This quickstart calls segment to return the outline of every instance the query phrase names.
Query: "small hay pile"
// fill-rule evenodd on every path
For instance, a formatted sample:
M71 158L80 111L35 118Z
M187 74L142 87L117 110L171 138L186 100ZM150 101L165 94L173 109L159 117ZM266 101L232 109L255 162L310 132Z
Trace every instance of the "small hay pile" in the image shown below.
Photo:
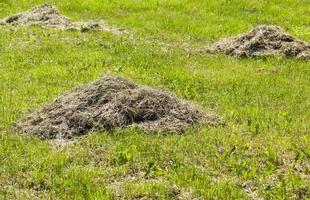
M217 42L210 47L205 50L209 53L217 54L222 53L233 56L238 57L248 57L271 56L275 56L292 57L304 59L310 59L310 44L304 41L299 40L290 35L283 30L279 27L275 26L260 25L253 29L249 32L238 36L224 39Z
M211 114L207 114L195 106L187 102L178 99L173 95L161 89L156 89L132 83L120 77L104 77L89 84L80 86L57 98L54 102L31 114L19 122L17 128L24 133L32 133L43 139L54 139L65 138L67 139L85 134L93 129L98 130L109 130L115 128L125 127L129 125L134 125L144 130L152 132L163 131L179 133L183 131L192 124L202 123L217 124L222 123L221 119L215 115Z
M63 30L74 29L72 30L86 31L90 30L105 31L111 32L118 35L124 32L124 30L114 28L108 25L104 22L73 22L68 18L60 13L57 9L52 6L47 4L43 4L43 5L33 8L25 12L8 17L0 20L0 25L23 26L31 25L36 24L45 27L55 28Z

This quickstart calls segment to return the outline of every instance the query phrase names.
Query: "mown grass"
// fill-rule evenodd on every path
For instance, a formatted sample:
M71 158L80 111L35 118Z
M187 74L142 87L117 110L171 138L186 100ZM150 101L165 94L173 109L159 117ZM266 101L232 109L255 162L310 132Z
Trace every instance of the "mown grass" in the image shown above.
M114 36L108 33L65 31L49 30L35 27L10 30L1 28L0 33L0 197L4 199L114 199L120 198L129 199L146 197L153 199L197 198L206 199L249 199L259 197L270 199L309 199L310 135L310 64L306 61L279 58L247 59L238 60L225 56L215 56L191 54L183 50L184 46L190 49L201 47L216 39L246 31L258 24L264 23L280 25L294 35L305 40L310 41L310 6L308 0L290 1L233 1L104 1L86 0L66 1L46 1L54 4L66 15L76 20L83 19L106 20L111 24L128 29L133 36ZM91 81L103 75L119 75L141 83L156 87L162 87L217 113L225 118L228 125L224 127L203 127L190 129L183 135L147 135L131 128L102 133L94 132L77 140L75 144L56 151L47 141L42 141L34 137L17 133L11 128L23 113L36 108L52 100L63 92L77 85ZM0 2L0 17L25 10L44 1L4 0Z

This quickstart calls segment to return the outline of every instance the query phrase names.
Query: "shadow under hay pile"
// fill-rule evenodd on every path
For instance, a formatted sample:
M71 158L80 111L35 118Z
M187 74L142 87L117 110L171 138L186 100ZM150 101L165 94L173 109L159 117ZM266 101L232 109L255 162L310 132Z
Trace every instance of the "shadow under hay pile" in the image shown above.
M275 56L292 57L304 59L310 59L310 43L303 41L297 39L287 33L279 27L275 26L260 25L253 29L249 32L238 36L224 39L219 41L215 43L210 47L201 51L216 54L222 53L238 57L248 57L271 56Z
M222 123L221 119L215 115L206 113L199 108L189 103L182 100L178 100L175 96L163 90L135 84L125 79L118 77L104 77L91 83L76 88L66 93L58 98L50 104L22 119L18 124L18 128L21 132L34 134L44 139L67 138L83 135L92 130L109 130L114 128L125 127L129 125L134 125L143 130L153 132L162 131L180 133L191 125L199 123L208 123L214 125Z
M43 4L43 5L33 8L25 12L11 16L0 20L0 25L23 26L31 25L36 24L45 27L49 27L64 30L70 29L82 31L94 30L101 31L106 31L118 35L126 32L124 30L112 27L102 21L100 22L73 22L68 18L60 13L57 9L52 6L47 4Z

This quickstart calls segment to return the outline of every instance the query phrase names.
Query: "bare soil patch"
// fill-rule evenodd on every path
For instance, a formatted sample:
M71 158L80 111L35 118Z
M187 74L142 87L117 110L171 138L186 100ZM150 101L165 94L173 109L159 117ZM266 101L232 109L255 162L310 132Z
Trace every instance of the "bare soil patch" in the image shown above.
M121 29L110 26L106 23L102 21L98 22L73 22L68 18L60 13L56 8L48 4L44 4L37 7L35 7L25 12L10 16L6 18L0 20L0 25L23 26L31 25L36 24L45 27L55 28L63 30L67 30L70 29L82 31L82 32L90 30L102 31L106 31L111 32L118 35L118 34L125 33L125 31Z
M177 99L174 95L161 89L156 89L141 85L135 84L125 79L118 77L104 77L91 83L76 88L59 97L55 101L32 113L18 123L17 129L25 133L32 133L43 139L57 139L62 138L69 139L73 137L83 135L92 130L107 130L134 125L144 130L151 132L157 132L159 131L181 133L191 125L205 122L214 125L222 123L222 120L216 115L204 112L202 109L185 101Z
M233 37L227 38L219 41L215 43L203 51L214 54L224 53L225 54L237 57L248 57L271 56L275 56L292 57L306 59L310 59L310 43L297 39L290 35L278 26L274 26L260 25L251 30L250 32Z

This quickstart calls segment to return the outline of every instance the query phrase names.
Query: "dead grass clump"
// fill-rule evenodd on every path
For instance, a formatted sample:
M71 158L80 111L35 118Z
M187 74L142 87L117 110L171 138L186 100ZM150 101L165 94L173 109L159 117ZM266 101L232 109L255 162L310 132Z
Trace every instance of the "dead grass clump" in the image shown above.
M66 93L58 98L53 102L45 106L41 109L31 114L26 118L22 119L18 124L18 129L26 133L32 133L42 138L52 139L59 138L71 138L77 136L83 135L93 129L100 130L109 130L115 128L128 126L132 124L144 130L152 132L163 131L174 132L179 133L192 124L207 122L213 124L217 124L221 122L220 118L215 115L207 114L197 107L187 102L178 99L173 95L161 89L156 89L132 83L125 79L118 77L104 77L89 84L78 87Z
M250 31L250 32L233 37L224 39L217 42L210 47L205 50L209 53L213 53L215 54L222 53L238 57L247 57L270 56L277 56L292 57L306 59L310 59L310 44L304 41L299 40L290 35L283 30L279 27L275 26L260 25Z
M36 24L44 27L48 27L55 28L63 30L72 29L82 31L94 30L101 31L106 31L111 32L115 34L120 34L124 32L123 30L111 27L104 22L73 22L68 18L60 13L57 9L52 6L47 4L43 4L43 5L33 8L25 12L8 17L0 20L0 25L23 26L31 25Z

